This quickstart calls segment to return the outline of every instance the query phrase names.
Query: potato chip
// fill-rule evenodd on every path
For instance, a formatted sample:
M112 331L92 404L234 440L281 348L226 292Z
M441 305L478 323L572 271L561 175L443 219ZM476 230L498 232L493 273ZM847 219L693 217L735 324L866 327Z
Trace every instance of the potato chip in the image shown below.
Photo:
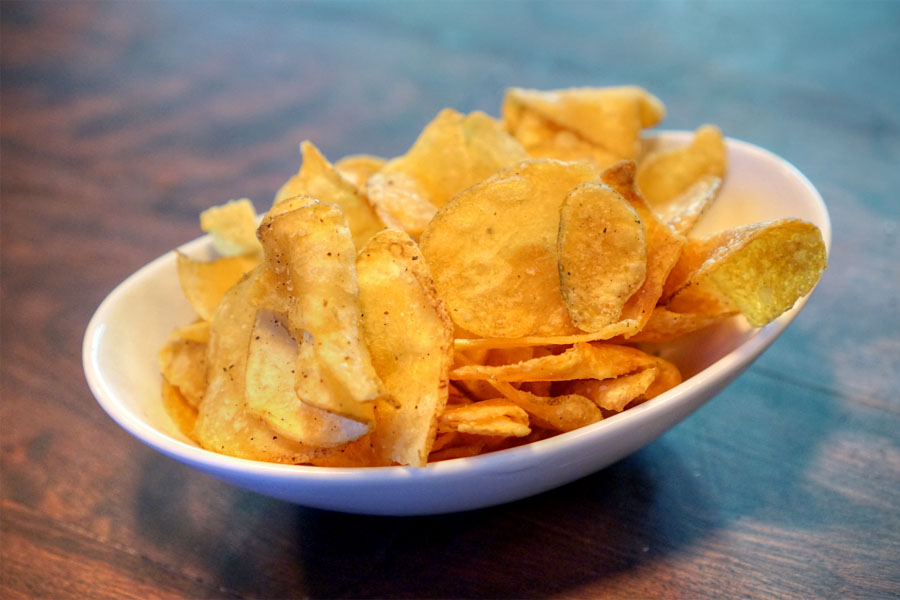
M736 313L717 311L713 314L703 313L680 313L672 311L664 306L658 306L653 309L650 319L640 332L628 338L628 342L645 342L658 343L670 341L714 324Z
M459 194L439 211L422 235L420 245L434 276L439 295L444 299L455 323L480 337L518 337L530 335L566 335L580 332L572 322L560 291L558 265L557 240L559 225L559 209L565 197L576 185L598 178L598 169L587 163L572 163L535 158L501 172Z
M389 162L381 172L386 174L403 173L415 179L428 196L424 198L437 207L441 207L457 193L500 170L528 158L527 154L518 142L506 133L499 123L483 113L477 112L465 116L452 109L445 109L439 113L435 119L425 127L417 140L405 155Z
M255 256L245 256L225 257L209 261L199 261L190 258L180 252L176 252L176 263L179 280L185 297L199 316L206 321L210 320L219 302L227 290L233 285L246 273L252 270L261 260Z
M168 342L161 350L158 357L162 375L170 384L176 387L192 407L198 407L205 393L207 378L206 361L207 343L183 339L176 339Z
M577 88L549 91L543 91L514 88L507 90L502 109L504 123L507 129L524 144L529 153L539 148L546 152L548 147L558 146L564 149L563 159L592 158L603 168L619 160L635 158L640 150L640 132L642 128L652 127L661 121L665 114L665 108L661 101L641 88L632 86L599 88ZM573 155L572 148L589 151L590 157ZM553 156L544 152L541 156Z
M640 164L636 178L637 186L650 205L655 208L662 206L684 192L704 176L710 175L720 178L724 177L727 166L726 146L721 132L716 126L705 125L696 130L693 140L689 145L675 149L657 152L646 157Z
M639 400L649 400L673 388L681 383L683 379L679 368L673 363L667 360L657 357L655 365L656 371L656 375L650 386L643 394Z
M275 205L295 196L310 196L322 202L335 204L340 207L346 218L356 248L360 248L372 235L384 227L362 192L349 181L341 176L314 145L308 141L301 143L302 163L300 170L281 187L276 195Z
M564 300L574 324L583 331L597 331L619 319L626 301L641 287L646 276L647 248L644 226L634 209L622 196L610 187L595 183L584 183L573 189L567 196L560 209L558 240L559 279Z
M434 216L438 209L429 199L428 195L422 188L418 181L411 176L401 172L377 173L367 179L366 190L369 200L382 222L389 228L405 232L415 239L419 238L424 229Z
M485 436L469 436L468 438L460 441L458 437L456 443L432 452L429 456L428 462L437 462L454 459L473 457L484 453L486 449L488 440ZM461 436L466 434L458 434Z
M428 268L417 245L405 233L386 230L375 235L359 253L356 264L358 274L362 329L375 370L394 403L379 401L376 405L376 428L372 440L381 463L422 466L426 463L435 435L438 416L446 405L448 394L448 373L452 359L452 324L441 301L438 297Z
M221 256L236 256L261 253L261 249L255 234L257 226L257 218L255 208L249 199L231 200L223 205L210 207L202 212L200 216L200 225L202 230L210 234L215 249Z
M528 154L519 142L505 131L501 123L483 112L475 111L466 116L461 123L466 146L465 151L470 172L468 181L460 182L461 186L457 188L457 192L494 174L503 169L528 159Z
M164 408L181 433L187 437L192 439L194 426L197 418L197 410L196 406L191 404L176 386L164 379L162 382L162 399Z
M192 437L203 447L216 452L249 459L297 464L306 462L315 456L322 454L323 450L309 447L274 433L265 423L245 410L244 394L247 351L257 311L253 301L260 274L265 267L260 266L243 278L224 295L211 321L210 330L208 380L206 392L198 410L198 414Z
M439 431L443 432L454 431L472 434L489 436L522 437L529 435L531 430L528 424L528 413L509 399L492 399L450 408L444 411L440 416Z
M633 161L622 161L604 171L602 175L603 182L613 188L631 203L645 227L647 250L647 272L643 283L638 290L624 305L621 317L622 321L633 321L637 324L635 329L631 329L624 335L628 337L643 328L662 294L665 281L678 259L686 242L684 237L674 232L667 226L660 222L635 186L635 165Z
M268 264L273 272L283 295L290 299L287 313L292 335L299 345L295 390L302 401L341 416L367 423L374 421L374 400L384 394L359 329L360 312L355 264L356 253L346 219L339 207L333 204L316 202L282 214L267 215L257 230Z
M371 433L334 451L309 459L308 464L315 466L337 468L355 468L379 466L371 438Z
M248 412L257 416L277 434L309 446L327 448L343 445L360 438L369 432L370 426L356 421L344 418L302 402L295 392L295 371L298 365L298 346L282 322L282 318L270 311L264 309L258 311L250 338L247 354L244 397Z
M182 340L198 342L205 344L209 342L209 322L205 320L200 319L189 325L174 329L169 337L169 341Z
M467 352L479 350L508 349L542 346L566 346L581 343L610 340L618 336L633 335L639 331L639 322L634 319L628 319L611 324L593 333L578 333L552 336L526 336L510 338L457 338L453 341L457 352Z
M366 190L366 183L369 177L379 171L388 162L383 158L365 154L357 154L347 156L334 163L335 170L343 177L355 185L358 190Z
M698 306L716 305L720 312L736 308L756 327L763 326L793 306L796 301L812 290L826 266L825 247L820 230L813 224L797 219L783 219L735 228L692 242L683 262L675 269L666 285L671 297L666 307L675 312L695 312Z
M491 365L473 364L456 367L451 372L450 377L453 381L472 379L512 382L553 381L563 381L577 379L605 379L629 373L653 364L658 359L637 349L626 346L600 343L579 343L559 354L553 354L505 365Z
M493 383L504 396L518 405L528 413L531 423L536 426L559 432L572 431L599 421L603 418L602 412L594 402L578 394L569 394L548 397L536 395L527 391L517 389L509 383L497 381Z
M504 107L504 116L509 130L523 145L532 158L549 158L570 161L591 161L602 167L610 165L618 161L621 157L580 137L571 130L565 129L546 120L529 110L523 105L509 104Z
M569 382L562 388L567 393L578 394L591 400L601 409L612 412L621 412L628 404L642 396L649 388L657 376L657 370L655 366L651 366L633 373L609 379L599 380L580 380Z
M705 210L714 201L722 182L722 178L712 175L704 175L684 191L668 201L653 207L654 211L662 222L669 226L675 232L684 235L689 234Z

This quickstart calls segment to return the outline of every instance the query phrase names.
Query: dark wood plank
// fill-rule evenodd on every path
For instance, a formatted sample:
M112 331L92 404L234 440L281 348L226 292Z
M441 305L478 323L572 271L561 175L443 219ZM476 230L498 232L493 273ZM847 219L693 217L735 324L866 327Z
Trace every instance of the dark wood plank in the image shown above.
M216 585L207 585L184 575L169 565L153 562L136 550L105 539L98 539L80 529L76 523L61 525L37 513L5 502L2 507L3 520L4 558L0 568L4 598L132 598L136 599L194 597L199 598L234 598L234 594Z
M900 596L900 446L898 262L900 121L897 115L900 5L893 3L580 3L249 3L1 2L0 15L0 597L546 597L887 598ZM496 113L506 85L551 87L642 83L667 102L669 128L692 128L706 121L787 157L811 178L828 202L835 230L830 268L804 313L749 372L685 423L630 458L574 484L509 505L463 514L407 519L344 515L297 507L226 485L148 450L117 427L92 400L81 371L80 340L93 309L113 286L144 263L198 234L197 213L211 204L246 195L264 210L279 185L298 165L297 142L309 137L332 159L357 151L392 156L406 150L422 126L443 106Z

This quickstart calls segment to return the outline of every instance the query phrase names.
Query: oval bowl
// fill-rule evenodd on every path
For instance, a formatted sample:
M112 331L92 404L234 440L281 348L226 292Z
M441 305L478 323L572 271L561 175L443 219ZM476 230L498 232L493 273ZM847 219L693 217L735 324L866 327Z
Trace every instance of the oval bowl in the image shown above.
M157 353L174 327L190 323L195 316L179 289L174 252L169 252L137 271L115 288L99 306L86 329L83 346L83 364L88 384L102 408L124 429L161 453L232 484L276 498L311 507L356 513L384 515L417 515L445 513L480 508L520 499L568 483L605 467L643 447L691 414L741 374L786 328L806 303L806 297L768 326L754 330L737 318L684 338L666 348L666 356L682 368L686 381L656 398L593 425L532 444L480 456L438 462L425 467L331 468L274 464L231 457L204 450L182 435L162 407ZM698 224L693 235L704 235L737 225L785 217L800 217L819 226L830 251L831 229L826 205L810 181L787 161L759 147L734 139L727 139L729 171L718 198ZM664 148L689 143L691 131L662 131L647 137L649 147ZM179 248L193 257L213 256L208 235Z

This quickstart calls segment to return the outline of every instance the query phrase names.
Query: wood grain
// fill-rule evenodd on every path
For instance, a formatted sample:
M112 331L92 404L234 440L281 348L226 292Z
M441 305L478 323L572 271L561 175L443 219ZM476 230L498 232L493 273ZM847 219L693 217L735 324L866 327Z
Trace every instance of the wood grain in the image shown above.
M0 2L0 499L0 596L7 598L244 598L329 597L892 598L900 596L900 334L898 270L900 122L897 115L900 6L896 3L568 3L221 3ZM505 86L553 87L623 83L643 84L668 104L667 128L693 128L705 122L785 156L811 178L827 200L835 227L830 269L801 316L752 369L702 410L656 442L598 474L533 498L476 512L406 519L345 515L293 506L226 485L157 454L123 432L97 406L84 382L80 341L93 310L115 285L138 267L199 233L197 213L229 198L250 197L261 211L300 162L296 144L308 137L332 159L357 151L393 156L408 148L420 128L443 106L497 113Z

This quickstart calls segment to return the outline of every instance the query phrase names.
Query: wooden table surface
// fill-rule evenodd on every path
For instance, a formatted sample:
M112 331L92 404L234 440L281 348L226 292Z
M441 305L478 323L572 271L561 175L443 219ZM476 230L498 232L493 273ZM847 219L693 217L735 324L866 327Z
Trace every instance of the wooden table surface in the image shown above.
M189 597L438 597L895 598L900 596L900 333L898 224L900 212L900 2L371 3L111 2L0 2L2 53L2 292L0 597L113 598ZM668 128L692 128L707 122L786 157L813 180L830 208L835 237L829 269L806 309L783 336L752 368L699 412L636 454L583 480L530 499L469 513L411 518L353 516L294 506L224 484L154 452L125 433L99 408L85 384L81 363L81 338L94 308L119 281L148 261L200 233L196 215L209 205L246 195L264 210L278 186L298 167L297 142L310 138L331 158L358 151L390 156L404 152L420 128L443 106L497 113L505 86L547 87L642 84L668 104Z

